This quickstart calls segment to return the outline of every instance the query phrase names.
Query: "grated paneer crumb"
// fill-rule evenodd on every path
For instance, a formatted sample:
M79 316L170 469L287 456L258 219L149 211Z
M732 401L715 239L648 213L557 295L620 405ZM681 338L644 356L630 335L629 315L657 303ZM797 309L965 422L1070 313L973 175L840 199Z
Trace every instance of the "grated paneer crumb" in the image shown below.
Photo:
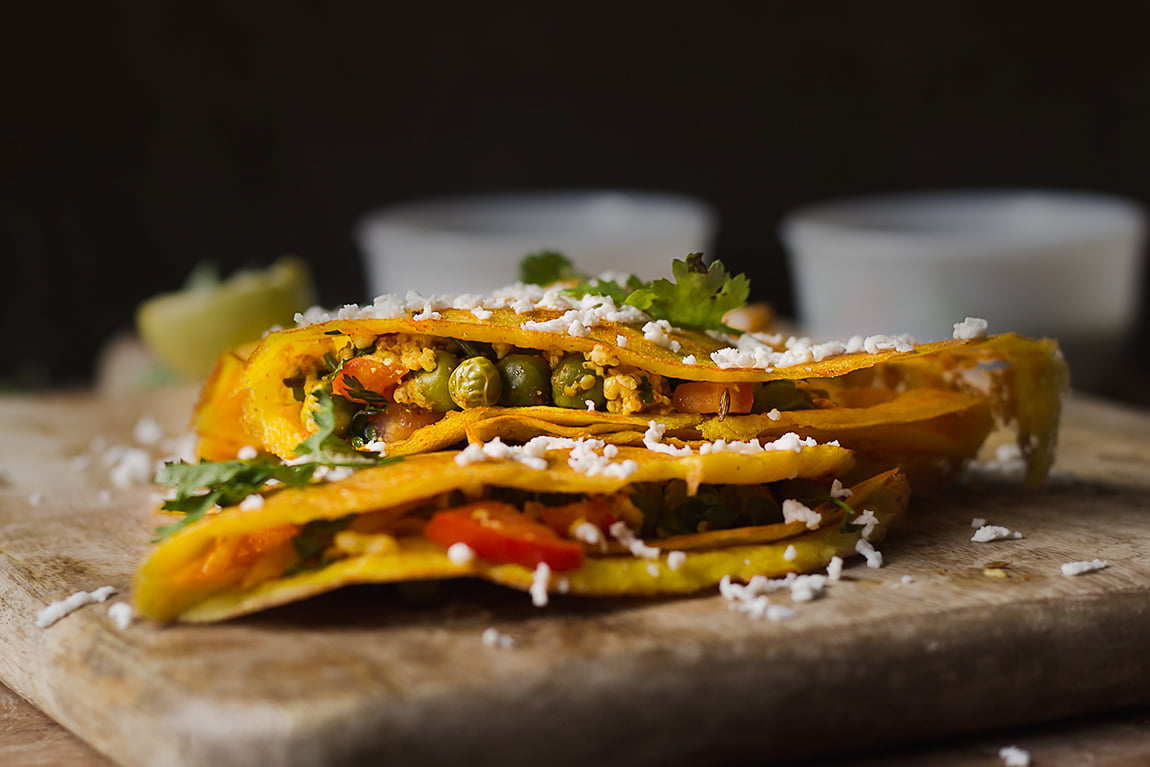
M1010 530L1006 527L993 525L983 525L977 529L970 541L982 543L1003 540L1022 539L1023 535L1019 532Z
M51 626L59 620L82 607L92 604L104 602L117 591L112 586L105 586L92 591L79 591L62 600L51 603L37 613L36 620L36 626L40 628L46 628Z
M1061 565L1061 571L1063 575L1070 576L1075 576L1090 572L1097 571L1109 567L1109 561L1097 559L1086 561L1078 561L1065 563Z
M1017 746L1012 746L1003 747L999 749L998 755L1007 767L1029 767L1030 763L1030 755L1028 751Z

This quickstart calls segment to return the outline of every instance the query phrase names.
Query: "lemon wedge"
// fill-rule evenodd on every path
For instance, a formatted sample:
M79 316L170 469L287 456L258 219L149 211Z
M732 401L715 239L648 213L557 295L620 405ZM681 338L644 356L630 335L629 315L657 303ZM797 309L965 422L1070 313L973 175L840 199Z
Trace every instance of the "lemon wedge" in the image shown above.
M308 267L302 259L288 256L281 258L265 269L241 270L225 280L205 279L201 271L194 273L185 289L155 296L143 302L136 311L136 327L143 343L160 362L181 376L196 379L208 376L220 353L245 343L257 340L272 326L291 324L294 314L314 303L314 288Z

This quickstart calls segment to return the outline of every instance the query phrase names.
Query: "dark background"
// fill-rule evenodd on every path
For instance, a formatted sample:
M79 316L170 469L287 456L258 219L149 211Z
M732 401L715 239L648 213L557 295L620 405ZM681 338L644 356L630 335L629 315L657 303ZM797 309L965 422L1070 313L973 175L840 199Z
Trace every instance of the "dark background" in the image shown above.
M612 3L407 4L347 2L150 2L41 4L6 20L3 45L3 321L0 380L18 385L78 385L90 379L98 350L112 333L131 326L134 307L149 295L178 287L196 262L212 259L228 270L295 252L312 262L324 305L367 300L352 225L374 207L414 198L501 188L617 187L683 192L712 202L721 218L714 255L752 277L756 297L792 311L789 277L775 229L782 214L799 204L830 197L925 187L1050 186L1118 193L1150 204L1150 81L1144 3L896 2Z

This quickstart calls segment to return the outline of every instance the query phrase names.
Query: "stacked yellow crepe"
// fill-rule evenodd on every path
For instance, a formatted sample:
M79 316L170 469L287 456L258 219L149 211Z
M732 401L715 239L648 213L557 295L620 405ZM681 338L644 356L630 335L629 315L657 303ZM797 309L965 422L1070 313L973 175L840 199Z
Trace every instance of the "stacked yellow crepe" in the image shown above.
M162 479L177 488L166 509L180 514L140 570L134 594L140 612L155 619L217 620L353 583L472 576L532 591L538 603L548 591L592 595L686 593L732 578L813 571L878 541L914 490L937 487L955 477L998 425L1013 425L1032 485L1042 481L1052 462L1065 369L1055 341L986 335L984 322L958 323L954 339L920 345L907 338L876 336L824 343L726 327L723 319L747 299L748 282L694 256L674 264L675 281L548 279L547 275L486 296L388 296L330 313L312 309L297 318L297 327L270 333L258 345L221 356L193 417L202 463L167 466ZM535 273L561 262L552 254L534 260Z

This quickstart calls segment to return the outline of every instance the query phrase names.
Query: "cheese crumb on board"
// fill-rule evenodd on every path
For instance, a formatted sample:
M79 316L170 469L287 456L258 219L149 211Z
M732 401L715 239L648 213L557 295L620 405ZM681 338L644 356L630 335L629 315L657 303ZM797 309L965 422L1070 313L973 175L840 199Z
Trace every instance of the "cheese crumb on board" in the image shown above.
M481 639L485 646L496 647L503 649L509 649L514 647L515 643L514 639L509 635L501 632L493 627L488 627L483 631Z
M1097 571L1109 567L1109 562L1101 559L1094 559L1087 561L1078 561L1065 563L1061 565L1061 571L1063 575L1070 576L1075 576L1090 572Z
M1017 746L1008 746L999 749L998 755L1007 767L1027 767L1031 764L1029 752Z
M109 606L107 612L109 616L120 630L126 630L131 624L134 617L133 609L130 603L124 602L116 602Z
M62 600L51 603L37 613L36 620L36 627L45 628L49 627L65 616L87 605L104 602L117 591L112 586L105 586L92 591L79 591Z
M878 569L883 566L883 557L881 552L877 551L871 543L864 538L860 538L856 543L855 550L865 558L867 567Z
M971 541L982 543L1003 540L1011 540L1022 539L1023 535L1019 532L1010 530L1006 527L993 525L983 525L979 527L971 538Z

